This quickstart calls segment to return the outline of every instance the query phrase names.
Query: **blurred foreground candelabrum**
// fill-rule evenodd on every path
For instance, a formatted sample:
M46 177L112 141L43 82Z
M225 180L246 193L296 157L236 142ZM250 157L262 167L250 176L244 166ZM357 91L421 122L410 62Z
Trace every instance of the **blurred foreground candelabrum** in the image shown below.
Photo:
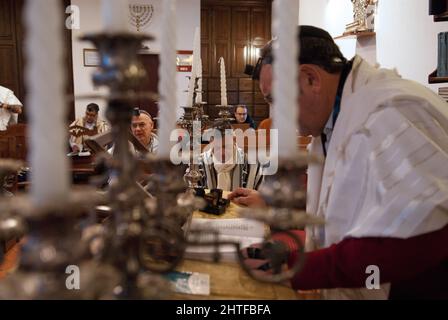
M186 236L193 211L203 207L205 203L192 192L202 177L197 167L191 165L189 174L185 176L186 185L183 179L183 166L176 166L168 160L149 157L139 162L130 151L127 138L135 100L149 94L137 92L138 85L146 76L137 54L143 41L151 37L128 33L106 34L86 35L83 40L91 41L99 51L101 66L93 76L94 85L108 87L110 91L106 115L111 124L114 147L114 156L105 156L108 180L108 190L103 194L88 188L82 191L72 190L68 202L52 204L40 209L33 208L27 196L19 196L12 199L1 198L0 237L8 237L11 233L26 234L18 270L0 283L0 298L27 299L157 299L170 297L170 286L162 275L175 270L183 258L187 246L201 246L208 245L216 248L215 261L219 261L219 247L223 245L234 245L237 249L239 260L243 269L256 279L271 282L282 282L300 269L302 259L287 273L282 271L283 253L274 247L267 251L267 259L271 260L274 272L271 277L259 277L245 264L239 243L219 240L214 230L191 230L191 236ZM321 222L306 215L302 210L305 194L297 178L309 162L318 161L310 157L300 156L298 161L281 163L279 173L263 187L262 193L271 209L263 210L241 210L242 216L264 222L274 231L285 231L303 248L298 239L287 230ZM180 124L193 135L195 121L200 121L199 131L208 120L203 111L202 104L198 103L188 110ZM108 217L101 227L90 229L82 235L82 224L87 213L93 216L100 209L108 213ZM152 172L145 189L138 183L143 166ZM0 174L18 170L17 165L0 163ZM68 282L68 272L79 270L81 282ZM232 121L229 109L226 105L220 116L222 121ZM198 234L212 234L212 241L202 242Z
M107 163L110 180L107 194L109 206L111 210L111 220L104 232L99 238L101 245L97 255L101 262L115 268L119 274L119 284L114 290L113 294L116 298L127 299L154 299L166 297L169 293L169 284L157 273L164 273L174 269L182 257L177 250L182 250L181 219L187 209L177 205L177 196L184 191L183 185L176 182L171 175L176 170L164 162L151 159L146 164L153 173L147 188L153 195L147 193L137 181L141 173L137 161L130 151L127 136L131 122L133 106L132 102L142 94L137 91L138 85L147 75L138 59L138 52L143 40L152 40L152 37L125 33L122 34L99 34L86 36L82 39L93 42L99 51L102 63L99 70L93 77L93 82L97 85L107 86L112 94L108 100L107 117L111 124L114 146L114 156Z
M11 176L13 177L17 176L17 174L21 169L23 165L20 161L11 160L5 159L0 159L0 203L14 195L9 191L10 183L9 181ZM22 235L24 231L24 227L19 218L14 216L9 212L2 210L0 213L0 243L8 241L14 238ZM0 264L2 263L3 257L3 248L0 248Z
M78 191L73 189L67 201L49 204L45 207L37 208L33 207L29 197L21 195L1 200L2 216L0 220L0 234L6 237L26 235L24 242L21 247L20 260L17 270L0 282L0 299L86 299L103 298L107 297L107 292L102 290L113 283L110 278L103 280L95 275L97 269L94 265L88 263L87 254L87 248L81 240L79 224L85 212L104 202L101 196L91 190ZM66 271L73 266L82 270L81 279L85 280L84 291L70 290L66 282L67 275ZM97 282L85 281L97 279Z

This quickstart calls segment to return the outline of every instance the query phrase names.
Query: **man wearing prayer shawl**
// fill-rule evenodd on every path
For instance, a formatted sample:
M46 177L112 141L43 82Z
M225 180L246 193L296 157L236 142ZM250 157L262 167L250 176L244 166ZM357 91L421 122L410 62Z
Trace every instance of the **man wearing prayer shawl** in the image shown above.
M250 163L248 157L240 147L235 143L233 135L231 133L231 126L225 128L215 129L212 140L204 152L200 155L199 162L199 167L203 177L200 185L208 189L220 189L226 191L232 191L242 187L249 189L253 189L257 190L263 180L262 166L258 163Z
M305 246L307 253L304 267L290 282L297 290L323 289L324 298L336 299L448 298L448 146L448 105L429 89L415 82L402 79L396 72L371 66L358 55L351 62L345 59L331 37L326 31L310 26L300 26L299 122L302 135L313 135L310 151L325 158L324 165L311 164L308 171L307 212L325 219L325 226L307 228ZM263 49L254 77L260 77L260 88L267 101L275 98L275 92L271 93L272 85L272 57L271 43ZM239 205L262 206L264 202L256 191L238 189L229 197ZM288 264L292 264L297 258L297 249L279 234L276 238L289 247ZM376 270L380 286L369 286L369 280L372 270Z
M4 131L7 130L8 126L12 124L16 124L18 121L18 115L22 113L22 104L10 89L0 86L0 131Z

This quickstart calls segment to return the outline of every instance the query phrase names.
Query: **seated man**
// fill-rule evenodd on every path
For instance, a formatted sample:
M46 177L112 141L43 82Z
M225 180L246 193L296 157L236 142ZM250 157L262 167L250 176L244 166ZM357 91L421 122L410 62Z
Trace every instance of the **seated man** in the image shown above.
M224 191L232 191L242 187L257 190L263 180L262 169L259 163L250 164L246 155L242 149L238 147L234 140L233 136L224 136L230 132L226 130L222 127L216 129L216 134L207 149L201 154L199 167L204 179L199 184L208 189L221 189ZM228 141L232 141L231 145Z
M21 103L11 90L4 87L0 86L0 131L6 131L9 125L17 123L17 115L22 113L22 107L23 107Z
M81 118L77 119L71 124L69 128L70 134L70 146L73 152L77 153L82 151L85 147L84 143L86 139L97 134L103 133L109 130L108 125L104 120L98 120L99 106L94 103L90 103L86 108L85 116Z
M134 110L134 114L132 118L131 130L133 135L140 141L142 145L146 147L150 153L157 153L159 141L157 135L153 131L154 127L154 123L152 118L150 114L146 111L136 108ZM133 145L132 147L135 154L137 152Z
M245 124L243 123L249 124L250 127L254 129L256 129L255 124L253 120L248 113L247 107L244 105L237 105L235 109L234 115L236 120L236 124Z

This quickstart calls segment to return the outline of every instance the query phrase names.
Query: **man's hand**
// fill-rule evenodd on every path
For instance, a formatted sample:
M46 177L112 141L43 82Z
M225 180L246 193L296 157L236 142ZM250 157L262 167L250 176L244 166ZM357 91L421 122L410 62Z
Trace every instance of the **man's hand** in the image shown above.
M244 258L244 263L248 268L252 270L252 273L262 278L266 277L270 277L275 274L279 274L287 270L286 264L289 252L287 246L281 242L275 241L270 241L264 244L254 244L249 247L241 249L241 252ZM290 287L290 281L286 281L281 283L289 287Z
M256 208L265 207L266 205L265 201L262 198L259 192L254 190L246 189L242 188L238 188L229 195L228 198L230 200L236 204L249 207Z
M0 103L0 109L2 108L9 111L13 113L21 114L22 110L22 107L20 106L13 105L9 105L5 103Z

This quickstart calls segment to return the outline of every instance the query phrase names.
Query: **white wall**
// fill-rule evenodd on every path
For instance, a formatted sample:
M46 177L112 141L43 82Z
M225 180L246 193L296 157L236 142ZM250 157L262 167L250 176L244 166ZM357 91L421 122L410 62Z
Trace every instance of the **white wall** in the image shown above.
M95 89L92 84L91 77L91 73L96 69L89 67L83 67L83 48L93 48L91 44L79 41L78 38L82 35L87 33L100 31L102 27L101 14L101 0L72 0L72 5L77 5L80 9L80 30L73 30L72 36L73 40L73 58L74 86L75 96L93 94L102 92L105 93L105 89ZM193 50L193 42L195 29L200 26L200 0L177 0L177 46L178 50ZM152 4L154 8L154 12L152 21L148 27L141 32L149 33L156 37L156 41L148 42L147 45L150 48L149 53L159 53L160 49L160 39L159 37L162 19L162 0L128 0L129 3L144 4ZM188 86L188 82L185 77L191 74L187 73L178 73L177 78L178 89L177 93L179 105L185 105L186 101L186 96L185 92ZM97 102L100 106L102 115L105 110L105 101L85 100L76 99L75 104L76 117L80 117L84 114L86 104L90 102Z
M377 62L383 67L396 68L403 77L416 81L436 91L440 85L428 85L428 74L435 70L437 65L437 34L442 31L448 31L448 22L433 22L433 17L428 15L428 0L378 0L378 11L376 17L376 37L356 40L352 39L345 39L336 41L344 55L350 58L356 53L367 59L371 63ZM350 0L301 0L300 24L309 24L324 28L334 37L342 34L346 24L353 21L352 5Z
M299 0L299 23L303 25L312 25L321 28L325 28L325 17L322 13L322 9L327 6L328 0Z
M377 49L378 61L385 67L396 68L402 76L419 82L435 90L441 85L428 85L428 75L436 69L437 65L437 33L444 31L448 31L448 22L434 22L433 17L428 15L428 1L416 0L397 0L391 1L379 0L379 8L377 39Z

